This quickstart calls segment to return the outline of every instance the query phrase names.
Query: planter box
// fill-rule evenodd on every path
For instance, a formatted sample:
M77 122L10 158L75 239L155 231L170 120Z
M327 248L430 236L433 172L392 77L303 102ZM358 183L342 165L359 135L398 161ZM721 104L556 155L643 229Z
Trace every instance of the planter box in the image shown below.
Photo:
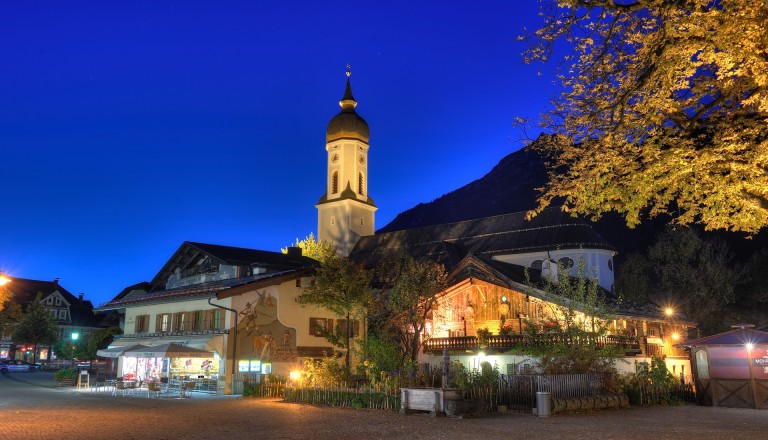
M445 413L445 401L463 400L463 391L459 389L425 388L401 388L401 412L406 414L413 411L428 411L433 417Z

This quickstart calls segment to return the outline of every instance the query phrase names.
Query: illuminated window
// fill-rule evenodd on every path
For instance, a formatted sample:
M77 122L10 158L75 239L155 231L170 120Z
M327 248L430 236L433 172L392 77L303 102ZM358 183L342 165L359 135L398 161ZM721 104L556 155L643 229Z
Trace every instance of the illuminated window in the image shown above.
M363 195L364 182L363 175L362 173L359 173L359 184L358 193L361 195Z
M334 194L338 193L338 172L336 171L335 170L332 176L331 189L332 194Z

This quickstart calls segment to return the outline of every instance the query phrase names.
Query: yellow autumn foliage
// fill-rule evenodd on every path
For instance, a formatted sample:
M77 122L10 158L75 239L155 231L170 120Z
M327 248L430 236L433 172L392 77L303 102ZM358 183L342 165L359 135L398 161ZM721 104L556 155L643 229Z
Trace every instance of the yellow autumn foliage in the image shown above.
M551 111L542 116L541 125L555 135L538 144L550 164L549 181L532 216L556 200L571 212L597 218L609 210L621 213L630 227L636 225L644 218L666 213L679 224L702 223L706 229L722 229L753 234L768 224L768 17L768 3L748 0L690 1L645 0L629 1L552 0L543 3L544 25L528 37L529 48L524 55L527 62L551 60L555 43L564 40L571 42L557 74L563 91L553 99Z

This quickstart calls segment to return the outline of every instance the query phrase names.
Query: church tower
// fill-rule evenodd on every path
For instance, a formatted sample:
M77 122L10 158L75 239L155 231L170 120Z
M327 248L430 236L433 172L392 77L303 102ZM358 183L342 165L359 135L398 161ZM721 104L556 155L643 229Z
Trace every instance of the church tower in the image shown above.
M318 212L318 240L336 245L339 255L348 255L360 237L374 234L374 213L377 208L368 193L368 171L369 127L365 120L355 112L356 102L353 96L350 81L351 73L348 66L345 92L340 102L341 110L329 123L326 130L327 172L326 192L316 205Z

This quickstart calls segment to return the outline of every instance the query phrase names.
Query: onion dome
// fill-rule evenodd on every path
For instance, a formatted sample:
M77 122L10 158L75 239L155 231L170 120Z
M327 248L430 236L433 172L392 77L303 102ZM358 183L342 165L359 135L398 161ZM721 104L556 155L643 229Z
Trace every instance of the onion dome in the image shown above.
M348 71L347 76L346 90L342 99L339 103L342 109L328 124L326 134L326 142L330 142L341 139L355 139L363 142L368 143L370 135L369 128L367 122L354 111L357 104L352 94L351 86Z

